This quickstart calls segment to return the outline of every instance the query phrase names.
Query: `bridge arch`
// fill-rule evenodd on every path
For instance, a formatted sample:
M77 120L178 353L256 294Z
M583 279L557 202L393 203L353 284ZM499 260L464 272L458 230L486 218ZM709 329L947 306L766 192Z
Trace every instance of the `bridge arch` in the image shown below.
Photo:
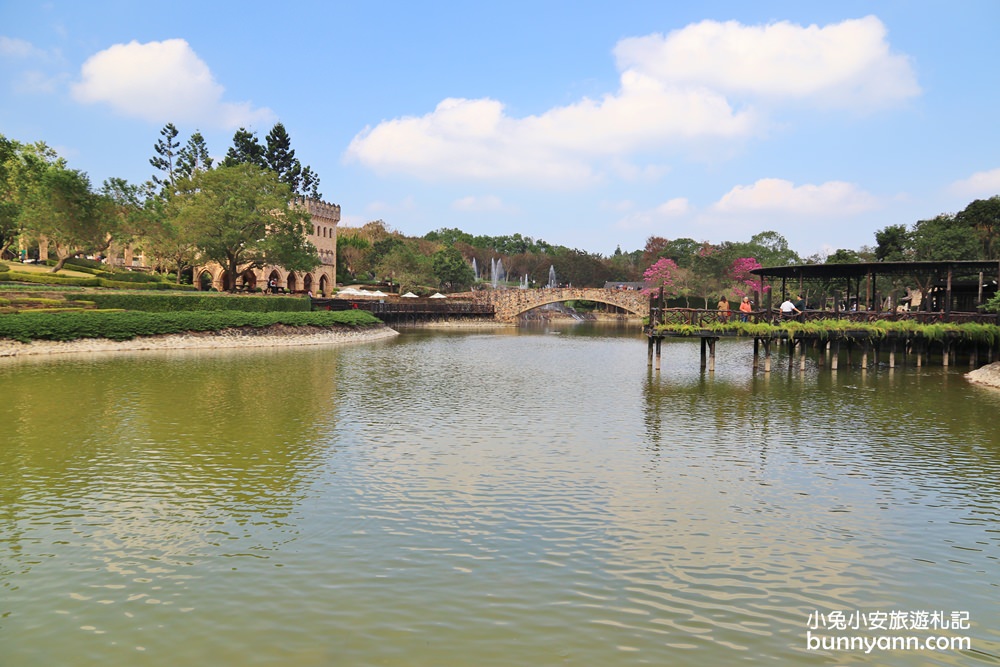
M649 297L637 291L597 288L542 288L532 289L493 290L476 293L476 298L493 306L496 319L503 321L515 321L519 315L532 309L552 303L581 300L597 302L615 306L641 317L649 317Z

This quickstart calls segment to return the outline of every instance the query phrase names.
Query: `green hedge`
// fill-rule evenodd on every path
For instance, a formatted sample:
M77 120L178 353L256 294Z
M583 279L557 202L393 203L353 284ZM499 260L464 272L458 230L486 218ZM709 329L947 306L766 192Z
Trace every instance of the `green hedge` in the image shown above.
M0 273L0 282L13 282L63 286L92 287L101 287L123 289L165 290L194 291L196 287L189 285L179 285L164 282L144 283L134 283L95 277L91 278L73 277L47 273L21 273L9 271Z
M97 277L109 280L133 283L150 283L163 282L163 277L159 274L128 271L111 272L105 271L96 272Z
M110 292L88 295L88 299L93 300L97 307L150 312L207 311L280 312L301 312L310 310L311 302L308 297L292 298L266 296L239 296L215 293L181 294L163 294L121 293Z
M246 327L260 328L275 325L332 327L336 326L369 327L382 323L367 311L351 310L346 311L289 312L281 313L257 313L226 311L177 312L173 313L69 311L63 312L27 312L0 316L0 337L25 342L36 340L66 341L89 338L101 338L115 340L127 340L140 336L170 334L180 334L191 331L216 331L229 328Z

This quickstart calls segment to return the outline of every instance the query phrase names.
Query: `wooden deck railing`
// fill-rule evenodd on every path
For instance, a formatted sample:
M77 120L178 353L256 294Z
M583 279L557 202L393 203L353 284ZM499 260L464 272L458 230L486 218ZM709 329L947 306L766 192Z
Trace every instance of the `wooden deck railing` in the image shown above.
M660 311L655 309L651 312L650 323L658 324L688 325L698 327L704 327L714 324L744 321L759 323L779 323L783 321L814 321L828 319L837 319L855 322L898 321L912 321L923 324L940 323L946 322L953 323L975 322L1000 325L1000 314L995 313L943 312L906 311L902 312L808 310L792 317L783 317L778 310L766 311L759 310L744 314L737 310L725 311L710 309L671 308Z

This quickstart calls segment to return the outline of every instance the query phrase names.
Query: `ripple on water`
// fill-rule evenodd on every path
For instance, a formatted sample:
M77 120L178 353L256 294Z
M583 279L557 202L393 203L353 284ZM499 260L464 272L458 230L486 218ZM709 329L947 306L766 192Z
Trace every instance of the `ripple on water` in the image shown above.
M663 373L647 372L641 340L493 334L416 336L376 346L145 366L138 360L101 367L85 393L68 376L2 371L11 396L44 404L48 394L67 402L56 381L87 401L74 447L64 447L61 430L14 404L0 409L19 437L0 452L0 489L9 520L0 538L0 651L20 658L53 646L52 662L72 665L75 655L123 665L140 649L145 663L502 665L517 664L728 664L735 660L828 665L830 661L803 649L807 617L813 610L963 608L973 615L978 650L1000 654L1000 642L987 620L994 608L1000 451L991 415L940 374L773 373L768 379L747 372L747 348L728 348L714 377L698 371L697 345L672 349ZM264 376L296 378L294 400L248 402L245 389ZM177 412L176 386L208 400L203 410ZM908 664L905 656L849 656L853 664ZM958 664L964 656L948 654L940 664Z

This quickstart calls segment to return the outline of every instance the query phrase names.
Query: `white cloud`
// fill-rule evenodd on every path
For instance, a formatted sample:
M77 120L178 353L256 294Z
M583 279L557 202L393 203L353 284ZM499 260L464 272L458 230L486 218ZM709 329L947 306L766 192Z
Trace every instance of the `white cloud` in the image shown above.
M13 84L14 91L18 93L34 93L51 94L62 88L68 78L66 75L61 74L51 75L41 71L35 70L29 70L21 72Z
M1000 194L1000 167L996 169L974 173L973 175L966 179L958 181L952 184L949 189L953 193L960 196L977 197L989 197Z
M648 75L666 84L703 86L727 95L803 100L819 107L865 110L897 104L920 93L915 74L906 56L891 53L885 27L877 17L870 16L821 27L780 22L762 26L748 26L733 22L704 21L670 33L621 40L615 50L619 68Z
M468 212L502 212L510 210L502 201L499 197L492 195L478 197L474 196L468 196L457 200L452 203L452 208L457 211Z
M614 225L615 228L625 230L641 230L655 227L674 222L691 214L693 210L689 201L685 198L680 197L668 200L651 209L635 211L618 220Z
M197 123L224 128L270 123L276 117L268 108L255 108L248 102L228 102L223 100L224 87L216 82L208 67L182 38L159 42L116 44L90 57L82 66L80 81L72 87L74 98L83 103L106 103L122 115L140 118L154 123L171 122Z
M762 213L812 217L833 217L856 214L872 210L879 206L878 199L853 184L841 181L831 181L818 185L808 185L795 186L792 182L782 179L769 178L761 179L749 186L736 186L712 206L712 210L720 213L740 215Z
M0 35L0 56L12 59L27 59L31 58L36 59L45 57L46 54L26 40Z
M416 202L412 196L407 196L397 202L389 202L378 200L369 203L365 208L366 211L373 214L382 214L415 211L417 208Z
M626 180L660 179L670 168L664 165L640 167L635 164L640 156L654 154L660 159L677 153L722 158L743 140L762 133L769 120L751 103L791 102L860 110L897 104L920 92L907 57L890 53L884 25L874 16L823 27L794 25L787 22L756 26L705 21L668 34L623 39L615 49L620 76L618 89L595 99L587 98L531 116L513 117L498 100L447 98L425 115L392 119L364 129L350 143L345 156L379 172L397 172L428 180L471 180L516 182L546 187L589 187L613 175Z

